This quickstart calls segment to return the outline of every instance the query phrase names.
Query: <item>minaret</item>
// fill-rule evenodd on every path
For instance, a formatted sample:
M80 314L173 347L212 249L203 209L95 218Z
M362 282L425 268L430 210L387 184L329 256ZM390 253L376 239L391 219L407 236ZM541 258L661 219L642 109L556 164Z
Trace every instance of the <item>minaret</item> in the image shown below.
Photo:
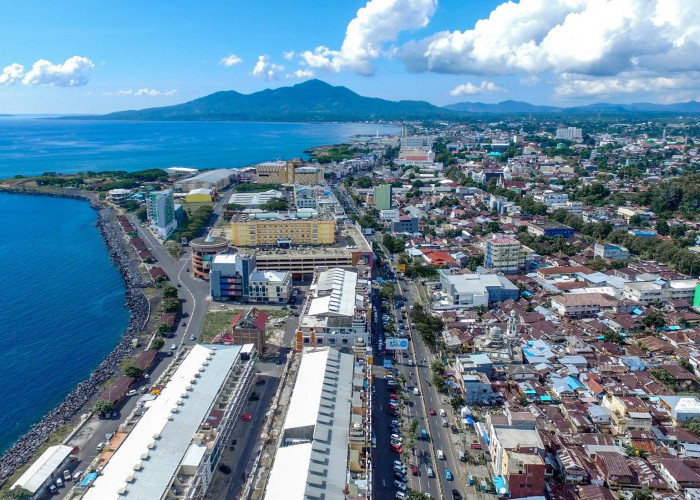
M518 336L517 329L517 325L516 314L515 310L511 310L510 317L508 321L507 330L507 338L511 341L516 340Z

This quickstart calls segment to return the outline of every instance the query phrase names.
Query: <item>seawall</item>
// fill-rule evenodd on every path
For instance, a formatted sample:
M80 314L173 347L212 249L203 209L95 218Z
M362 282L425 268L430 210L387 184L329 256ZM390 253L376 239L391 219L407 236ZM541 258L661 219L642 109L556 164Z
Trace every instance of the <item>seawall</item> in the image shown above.
M26 434L22 437L0 457L0 485L18 469L27 463L32 457L35 451L49 438L50 434L63 425L70 423L77 414L90 410L84 407L98 394L103 383L118 374L121 361L133 353L132 341L148 320L149 310L148 301L141 289L149 284L144 282L137 267L130 257L126 241L117 225L114 210L110 207L103 207L94 194L78 190L63 190L59 193L28 189L0 188L0 193L46 196L77 199L87 201L98 213L97 227L104 241L110 257L122 276L126 287L125 304L130 309L130 319L127 327L119 342L111 352L85 380L77 385L56 408L52 410L40 421L32 426Z

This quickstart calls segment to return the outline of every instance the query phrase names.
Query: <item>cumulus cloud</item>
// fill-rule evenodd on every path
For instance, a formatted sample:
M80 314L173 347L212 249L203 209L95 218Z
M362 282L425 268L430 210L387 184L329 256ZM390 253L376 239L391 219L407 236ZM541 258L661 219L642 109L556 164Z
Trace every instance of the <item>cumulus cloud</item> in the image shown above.
M497 86L494 82L482 81L480 85L478 86L470 82L460 85L451 90L449 94L453 96L472 95L490 93L498 93L507 92L507 90Z
M231 67L241 63L242 59L236 55L234 54L230 54L220 60L220 64L227 67Z
M134 89L120 90L113 92L104 92L103 95L108 96L134 96L138 97L145 96L151 97L164 96L171 96L177 93L176 89L161 91L155 89L141 88L143 89L132 90Z
M65 61L63 64L54 64L47 60L41 59L34 63L31 70L24 75L22 82L26 85L49 85L65 87L80 86L87 84L89 79L86 72L94 67L94 63L90 59L79 56L73 56Z
M287 60L292 60L295 54L295 51L292 50L290 51L283 52L283 57Z
M0 75L0 85L11 84L21 80L23 76L24 72L24 67L18 63L14 63L10 65L5 67Z
M530 87L534 87L535 86L540 82L540 78L538 76L534 75L528 75L530 76L520 78L519 83L524 86Z
M284 66L272 63L267 55L261 55L252 71L252 75L268 80L278 79L280 72L284 71Z
M437 0L369 0L365 7L360 8L355 17L347 26L345 38L340 50L333 50L325 46L320 46L312 51L304 51L300 55L305 64L312 68L332 72L337 72L346 69L362 75L374 75L375 69L371 62L380 56L385 44L396 40L399 33L403 31L425 27L436 10Z
M314 78L314 71L310 69L306 68L308 69L299 69L292 73L286 75L286 78L290 79L294 78L299 79L309 79Z
M472 29L440 32L424 39L405 44L397 54L409 70L461 74L528 74L561 73L607 76L638 70L675 71L700 70L700 59L696 55L700 50L700 31L697 20L700 16L700 3L681 0L522 0L517 3L508 1L497 6L486 19L479 20Z

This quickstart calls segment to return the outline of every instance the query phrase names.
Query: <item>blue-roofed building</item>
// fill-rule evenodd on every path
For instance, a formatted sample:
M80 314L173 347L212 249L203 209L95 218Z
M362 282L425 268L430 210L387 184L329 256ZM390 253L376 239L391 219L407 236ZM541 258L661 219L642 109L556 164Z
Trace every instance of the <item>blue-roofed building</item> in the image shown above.
M620 363L628 367L629 371L643 371L646 369L646 365L639 357L635 356L624 356L618 358Z

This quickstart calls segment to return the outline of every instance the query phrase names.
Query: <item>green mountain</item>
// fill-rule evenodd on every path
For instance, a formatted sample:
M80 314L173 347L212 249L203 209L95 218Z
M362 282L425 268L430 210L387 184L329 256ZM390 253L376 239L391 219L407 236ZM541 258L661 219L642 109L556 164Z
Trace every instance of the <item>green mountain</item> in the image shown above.
M172 106L117 112L99 116L81 117L82 118L116 120L137 120L152 121L167 120L190 121L194 120L209 121L298 121L313 122L346 121L409 120L454 118L455 113L423 101L389 101L384 99L363 97L342 86L333 86L319 80L311 80L293 86L274 89L269 89L246 95L233 91L221 91L185 103Z

